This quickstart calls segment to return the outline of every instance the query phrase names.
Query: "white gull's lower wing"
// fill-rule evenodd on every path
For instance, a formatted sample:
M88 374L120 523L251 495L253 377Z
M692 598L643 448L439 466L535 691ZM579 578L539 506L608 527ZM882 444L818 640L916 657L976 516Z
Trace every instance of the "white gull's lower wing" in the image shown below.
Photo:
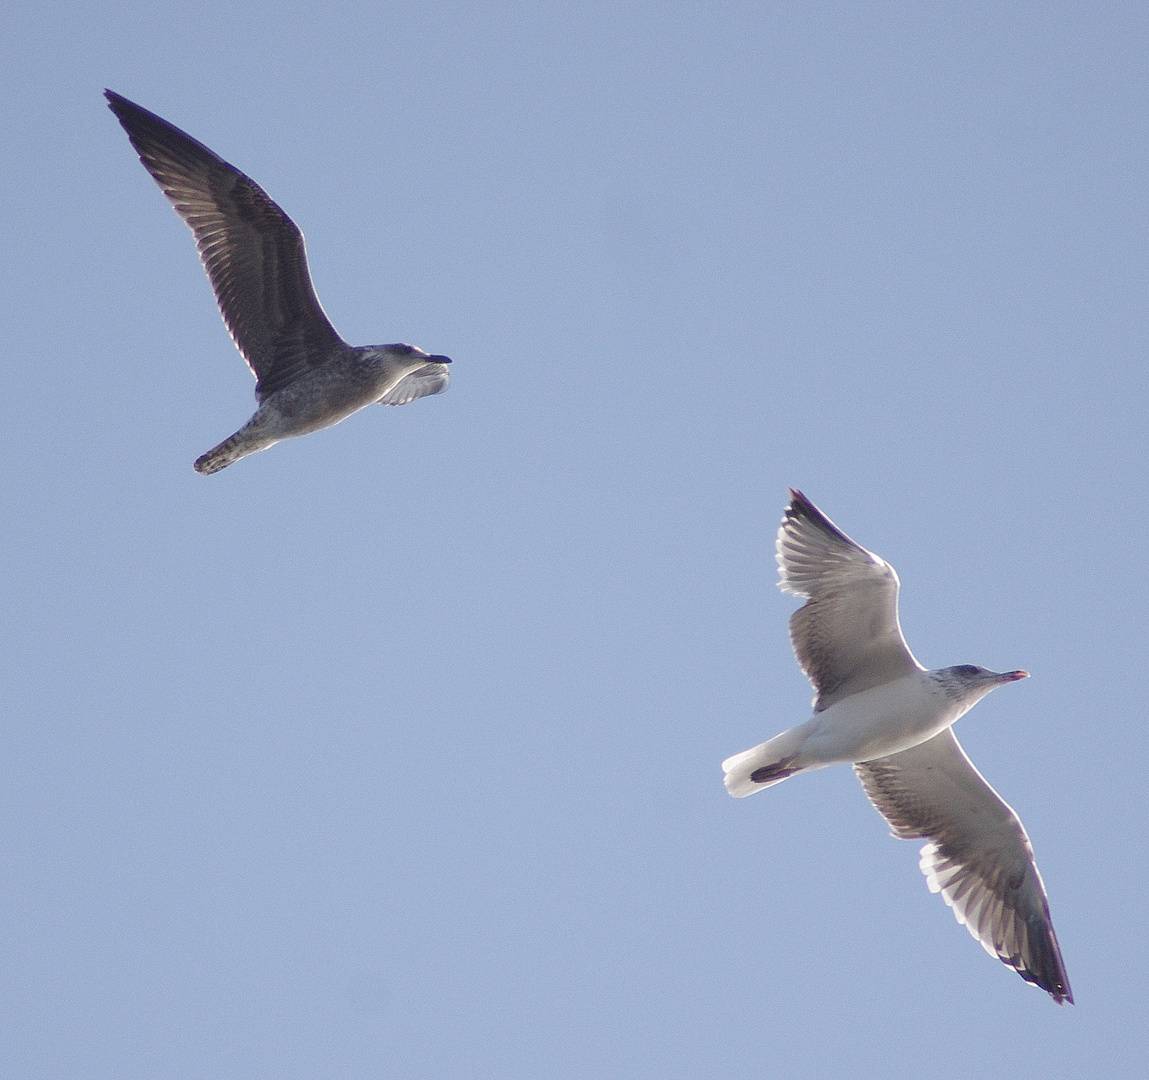
M985 948L1027 981L1049 993L1057 1003L1074 1002L1049 912L1048 901L1027 834L1018 816L986 782L967 757L949 727L935 737L906 751L854 765L868 797L889 823L896 838L923 838L931 841L922 848L920 865L931 891L940 892L956 917Z

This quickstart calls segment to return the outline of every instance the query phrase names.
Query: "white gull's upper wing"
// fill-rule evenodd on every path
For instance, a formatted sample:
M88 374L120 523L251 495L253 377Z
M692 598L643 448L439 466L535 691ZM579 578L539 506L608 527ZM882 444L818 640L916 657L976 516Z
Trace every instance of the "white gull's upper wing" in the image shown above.
M878 556L857 545L800 492L791 489L791 500L776 538L776 556L780 572L779 589L806 598L808 602L790 617L791 640L799 663L817 691L814 706L818 712L848 696L923 670L906 645L898 620L897 605L899 582L894 569Z
M931 891L940 892L954 914L987 951L1018 972L1022 978L1048 992L1057 1003L1074 1002L1049 912L1048 901L1027 834L1015 812L997 795L966 756L950 727L907 751L854 765L868 797L889 823L896 838L925 838L931 841L922 848L920 864Z

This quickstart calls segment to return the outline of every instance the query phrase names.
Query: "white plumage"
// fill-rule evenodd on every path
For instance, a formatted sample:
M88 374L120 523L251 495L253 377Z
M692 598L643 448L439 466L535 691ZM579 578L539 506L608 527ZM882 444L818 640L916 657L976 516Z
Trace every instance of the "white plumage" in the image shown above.
M901 633L897 610L899 579L890 564L855 543L798 491L793 491L776 542L781 588L807 601L790 619L791 638L797 659L816 689L812 719L722 763L729 794L740 798L799 773L846 761L853 764L866 792L898 838L925 838L920 864L931 891L939 892L982 947L1061 1003L1073 1000L1042 883L1027 835L1017 815L981 777L960 746L950 726L995 687L1028 676L1023 670L999 673L968 665L928 671L913 657Z

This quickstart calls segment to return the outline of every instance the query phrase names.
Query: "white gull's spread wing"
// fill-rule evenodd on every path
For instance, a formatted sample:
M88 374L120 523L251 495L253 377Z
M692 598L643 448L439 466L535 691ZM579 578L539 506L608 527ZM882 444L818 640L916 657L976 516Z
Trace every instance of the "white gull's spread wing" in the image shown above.
M1026 832L1015 812L995 793L966 756L950 728L907 751L854 765L868 797L889 823L894 835L902 839L925 838L930 841L921 850L921 866L931 891L940 891L956 917L986 949L1020 974L1022 978L1048 992L1057 1003L1074 1002L1049 912L1047 897Z
M449 373L445 365L439 363L429 364L410 373L379 399L378 404L397 406L408 403L418 398L439 393L446 389L449 382Z
M776 556L780 572L779 589L807 599L807 603L791 616L790 637L798 662L818 692L813 705L818 712L849 696L922 670L906 644L898 622L897 604L899 581L894 569L879 557L855 543L799 492L791 489L791 498L776 540Z
M105 91L110 107L120 121L144 164L195 236L197 247L225 322L236 345L258 379L257 394L261 400L290 383L314 362L322 362L344 345L324 313L311 283L301 231L255 182L175 126L113 92Z

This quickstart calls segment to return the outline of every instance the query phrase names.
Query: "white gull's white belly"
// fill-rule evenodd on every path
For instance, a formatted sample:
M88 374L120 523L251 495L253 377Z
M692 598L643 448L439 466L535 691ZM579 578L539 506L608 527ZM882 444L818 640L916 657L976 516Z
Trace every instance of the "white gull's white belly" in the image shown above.
M951 724L965 711L928 672L919 672L843 699L813 717L806 726L807 735L798 752L798 762L807 767L864 761L902 751L929 739Z

